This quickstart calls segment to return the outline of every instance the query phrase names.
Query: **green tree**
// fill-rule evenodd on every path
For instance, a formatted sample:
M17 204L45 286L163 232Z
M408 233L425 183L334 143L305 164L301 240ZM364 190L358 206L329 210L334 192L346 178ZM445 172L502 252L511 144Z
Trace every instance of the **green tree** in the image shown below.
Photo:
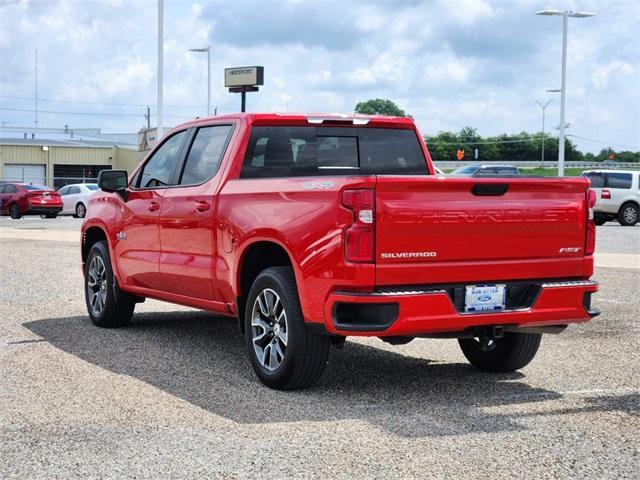
M371 99L364 102L359 102L355 107L355 113L372 115L397 116L404 117L408 115L394 103L390 100L377 98L375 99Z

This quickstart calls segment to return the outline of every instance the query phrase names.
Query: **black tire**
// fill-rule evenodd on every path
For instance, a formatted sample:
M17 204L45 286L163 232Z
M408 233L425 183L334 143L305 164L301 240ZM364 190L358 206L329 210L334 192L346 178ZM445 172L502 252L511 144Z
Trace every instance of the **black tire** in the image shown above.
M135 305L135 301L132 296L120 290L113 274L107 245L105 241L99 241L92 246L89 252L85 266L85 277L84 281L85 291L85 297L87 308L91 320L96 326L107 328L121 327L127 325L130 321L134 311ZM95 287L90 286L90 270L94 257L98 257L102 262L105 269L104 278L100 285L105 282L104 292L105 294L104 305L101 311L95 311L92 305L92 295L96 293Z
M477 368L482 370L494 372L511 372L523 368L531 362L537 353L541 340L542 334L516 333L506 332L502 338L494 340L493 348L483 348L480 342L472 338L458 339L459 343L463 353L469 362Z
M76 205L75 212L76 212L74 216L74 217L79 218L84 218L86 214L86 209L85 205L81 202L80 202Z
M22 218L22 214L20 213L19 206L15 203L13 203L10 208L10 215L12 219L18 219Z
M637 205L631 202L628 202L622 205L618 213L618 220L621 225L626 226L634 226L640 219L640 210Z
M300 305L294 273L292 267L272 267L266 269L257 276L247 296L245 312L245 341L250 360L256 374L265 385L278 390L291 390L307 387L317 382L323 372L327 362L330 342L328 336L312 332L305 325ZM252 326L252 314L259 295L267 291L274 291L278 296L286 315L285 321L287 338L284 354L279 365L274 370L270 370L262 364L254 347L254 331L256 327ZM272 334L273 342L277 340Z

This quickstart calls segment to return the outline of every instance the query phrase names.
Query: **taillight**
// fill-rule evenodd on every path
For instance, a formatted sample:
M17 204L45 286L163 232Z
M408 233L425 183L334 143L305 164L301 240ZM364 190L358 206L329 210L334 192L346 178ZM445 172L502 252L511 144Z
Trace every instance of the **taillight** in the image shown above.
M375 201L374 190L370 189L349 189L342 192L342 201L343 205L353 211L353 222L345 231L344 243L345 245L345 257L347 261L354 262L374 262L375 214Z
M609 190L605 189L604 188L601 192L601 198L604 199L611 199L611 194Z
M589 189L587 192L587 202L588 210L586 226L585 253L585 255L591 255L595 252L596 234L596 227L594 221L594 213L593 208L596 202L596 195L593 190Z

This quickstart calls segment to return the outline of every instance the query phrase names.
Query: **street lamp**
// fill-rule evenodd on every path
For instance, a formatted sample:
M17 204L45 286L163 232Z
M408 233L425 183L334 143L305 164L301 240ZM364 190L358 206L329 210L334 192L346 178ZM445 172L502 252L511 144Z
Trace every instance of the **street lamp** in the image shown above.
M209 116L211 111L210 106L210 89L211 83L210 78L211 74L210 55L210 46L200 48L193 48L188 51L195 52L207 52L207 107L206 116Z
M565 108L566 86L566 66L567 44L568 17L579 18L590 17L596 14L588 12L576 12L565 10L559 10L549 9L536 12L537 15L550 16L563 16L563 33L562 56L561 90L560 123L559 149L558 162L558 176L564 176L565 142Z
M537 100L534 102L536 103L541 107L542 111L542 143L541 162L544 163L544 158L545 150L544 152L545 134L545 111L548 106L552 101L552 99L551 99L544 103L543 103Z

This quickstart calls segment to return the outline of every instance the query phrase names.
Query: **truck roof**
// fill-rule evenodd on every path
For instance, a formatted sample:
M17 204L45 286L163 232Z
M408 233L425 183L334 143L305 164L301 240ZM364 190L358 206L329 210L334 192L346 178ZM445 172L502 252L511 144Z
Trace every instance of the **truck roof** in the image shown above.
M201 118L178 125L176 128L181 128L208 124L214 121L235 120L244 120L251 124L259 124L318 125L323 124L332 125L339 125L350 124L356 126L371 126L401 128L409 129L415 127L412 118L404 117L373 115L326 113L234 113L224 115Z

